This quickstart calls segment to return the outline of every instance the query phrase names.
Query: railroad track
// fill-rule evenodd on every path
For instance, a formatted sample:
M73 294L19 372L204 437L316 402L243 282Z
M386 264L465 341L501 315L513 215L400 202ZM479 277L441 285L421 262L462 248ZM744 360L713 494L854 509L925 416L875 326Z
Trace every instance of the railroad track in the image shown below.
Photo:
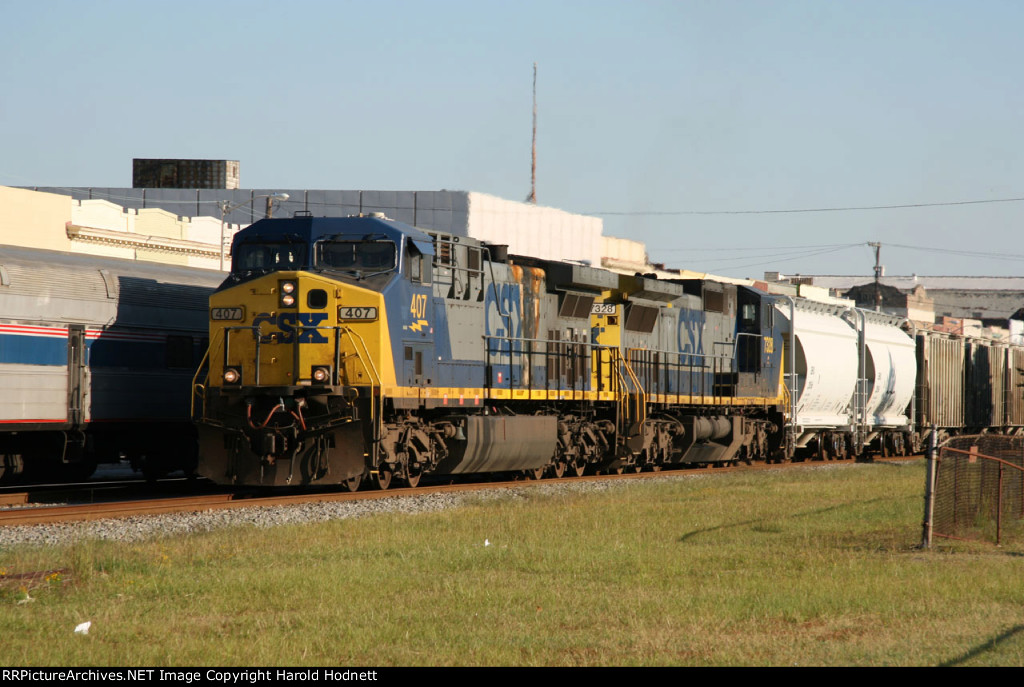
M0 527L6 526L48 524L162 514L196 512L222 509L292 505L311 503L367 500L441 493L447 493L594 481L630 479L645 479L675 475L686 476L705 471L699 469L628 474L592 475L571 478L535 480L520 479L511 481L441 484L381 491L375 490L356 492L314 492L256 497L229 493L217 493L208 495L116 501L100 503L57 505L30 505L31 496L27 493L11 493L0 497ZM717 473L739 470L764 469L770 470L796 466L817 466L835 464L852 464L852 461L814 462L745 465L729 467L707 467ZM899 458L882 460L912 460L921 456Z

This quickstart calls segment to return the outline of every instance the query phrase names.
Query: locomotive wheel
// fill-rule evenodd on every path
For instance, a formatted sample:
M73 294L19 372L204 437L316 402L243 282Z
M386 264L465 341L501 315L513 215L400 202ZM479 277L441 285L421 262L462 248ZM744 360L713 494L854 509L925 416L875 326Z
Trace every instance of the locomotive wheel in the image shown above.
M388 489L392 481L393 473L382 465L375 473L371 473L371 483L376 489L383 490Z
M837 446L836 458L839 460L848 460L851 456L851 446L847 442L845 438L840 438L838 448Z
M568 466L569 468L570 475L578 477L582 477L584 475L586 468L586 463L583 459L579 458L572 463Z
M21 454L7 454L6 456L0 453L0 484L14 483L21 476L24 471L24 461Z
M538 480L542 479L546 470L546 467L542 467L538 468L524 471L527 478L531 480Z
M564 460L555 460L550 469L551 474L554 478L558 479L563 477L566 471L566 464Z
M407 462L404 470L405 474L402 480L403 484L409 488L413 488L417 487L423 474L423 470L419 463L419 453L414 447L410 446L407 449Z
M358 475L343 482L342 483L343 490L350 492L355 492L359 489L362 479L362 475Z

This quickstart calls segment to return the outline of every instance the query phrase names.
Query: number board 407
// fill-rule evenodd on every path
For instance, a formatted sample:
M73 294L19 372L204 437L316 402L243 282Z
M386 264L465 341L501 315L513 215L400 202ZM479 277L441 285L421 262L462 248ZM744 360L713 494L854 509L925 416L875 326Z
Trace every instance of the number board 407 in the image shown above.
M347 306L339 307L338 314L339 320L360 320L365 321L372 320L376 320L378 316L378 312L376 307Z

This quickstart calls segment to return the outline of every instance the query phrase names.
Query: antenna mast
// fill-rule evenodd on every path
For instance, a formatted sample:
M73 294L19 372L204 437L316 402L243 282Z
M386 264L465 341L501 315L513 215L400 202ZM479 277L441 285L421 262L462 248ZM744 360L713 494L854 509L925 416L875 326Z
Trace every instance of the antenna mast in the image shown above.
M883 268L880 262L880 258L881 242L868 242L868 246L874 249L875 255L874 280L875 311L881 311L882 300L880 286L880 279L882 275Z
M537 104L536 93L537 71L537 63L534 61L533 68L533 124L532 147L531 170L531 188L530 193L527 199L529 203L536 204L536 148L537 126Z

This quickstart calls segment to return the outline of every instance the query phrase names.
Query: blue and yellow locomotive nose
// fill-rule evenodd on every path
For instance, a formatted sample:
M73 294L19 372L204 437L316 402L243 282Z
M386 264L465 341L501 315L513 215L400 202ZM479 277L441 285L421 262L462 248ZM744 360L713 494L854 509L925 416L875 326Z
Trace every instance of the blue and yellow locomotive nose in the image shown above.
M319 388L380 386L395 374L375 364L383 355L382 345L388 341L382 294L352 285L343 285L315 274L299 271L272 273L216 293L211 299L209 385L227 392L233 389L306 388L314 391Z
M200 473L219 482L250 485L319 484L354 484L365 474L367 451L376 450L384 393L397 384L385 293L402 285L406 237L411 230L377 218L304 218L259 221L238 234L233 243L232 274L211 298L209 362L204 381L196 386L195 418L200 436Z
M388 331L381 293L302 270L271 272L219 291L211 297L209 369L197 417L200 440L200 473L219 482L269 485L358 483L364 472L368 428L383 386L395 384L394 365L379 365L382 360L391 361Z

